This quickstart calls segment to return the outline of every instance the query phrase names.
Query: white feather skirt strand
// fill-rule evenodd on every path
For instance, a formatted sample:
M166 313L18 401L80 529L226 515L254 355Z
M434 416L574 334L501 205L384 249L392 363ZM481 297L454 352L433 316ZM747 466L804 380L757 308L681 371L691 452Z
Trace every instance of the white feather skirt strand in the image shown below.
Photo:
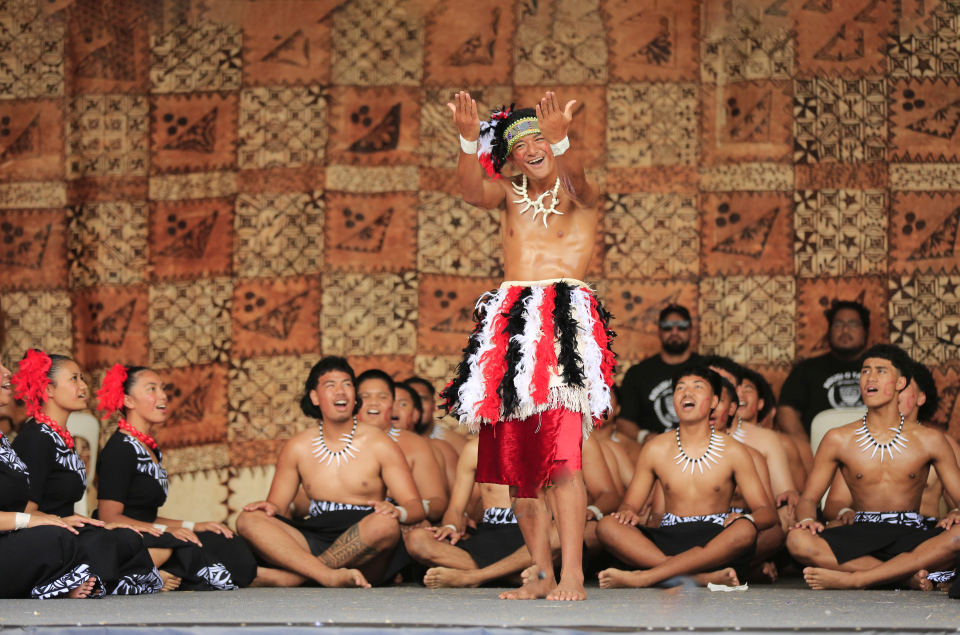
M538 341L544 335L541 331L541 306L545 293L544 287L531 287L531 294L524 302L524 310L525 320L523 333L513 336L512 341L519 343L522 356L518 364L514 382L521 406L533 402L531 393L534 373L536 365L536 349Z
M469 373L468 379L460 388L458 393L461 409L460 424L463 425L478 419L478 408L484 397L484 379L482 370L480 366L480 359L484 353L493 349L492 340L493 336L494 312L498 310L506 297L508 290L502 288L484 303L485 323L480 334L480 345L477 351L468 359Z
M575 308L577 315L577 320L581 330L578 334L582 347L585 381L591 413L594 419L600 419L610 406L610 389L605 382L601 372L603 357L602 351L594 336L595 320L593 315L591 297L585 289L574 289L571 293L572 304Z

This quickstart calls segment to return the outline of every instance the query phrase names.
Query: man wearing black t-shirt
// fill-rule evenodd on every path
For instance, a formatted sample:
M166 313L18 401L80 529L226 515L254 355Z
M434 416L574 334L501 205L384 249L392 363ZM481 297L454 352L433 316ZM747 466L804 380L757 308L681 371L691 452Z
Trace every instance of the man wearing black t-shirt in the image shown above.
M809 443L809 438L812 421L817 414L828 409L863 407L860 391L861 354L866 346L870 320L869 310L858 302L850 301L838 301L825 313L829 324L828 342L831 350L826 354L802 361L791 372L782 388L776 417L778 429Z
M692 332L692 323L689 311L684 306L670 305L661 310L658 324L661 352L646 359L630 368L626 373L621 387L622 401L618 426L624 434L632 437L636 435L641 442L648 433L660 433L677 427L678 419L674 407L671 383L674 372L687 361L697 356L689 350Z

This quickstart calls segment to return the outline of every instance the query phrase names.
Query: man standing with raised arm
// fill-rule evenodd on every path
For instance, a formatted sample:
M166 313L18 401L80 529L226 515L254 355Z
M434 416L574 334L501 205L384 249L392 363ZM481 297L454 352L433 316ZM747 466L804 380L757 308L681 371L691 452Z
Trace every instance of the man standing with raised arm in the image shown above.
M441 394L444 408L479 433L477 482L507 484L515 488L517 519L534 563L519 591L502 595L507 599L583 600L582 547L587 498L581 472L581 442L609 407L615 357L609 347L613 334L607 327L609 317L583 280L593 253L599 217L597 181L587 177L567 138L575 100L561 108L554 93L548 92L534 109L496 111L491 122L480 123L475 100L462 91L449 106L462 143L457 173L464 201L479 208L500 210L506 282L478 302L477 323L455 377ZM559 585L554 579L549 540L550 517L543 488L552 484L555 517L561 541L562 567ZM519 175L499 178L507 161ZM484 168L493 179L484 179Z

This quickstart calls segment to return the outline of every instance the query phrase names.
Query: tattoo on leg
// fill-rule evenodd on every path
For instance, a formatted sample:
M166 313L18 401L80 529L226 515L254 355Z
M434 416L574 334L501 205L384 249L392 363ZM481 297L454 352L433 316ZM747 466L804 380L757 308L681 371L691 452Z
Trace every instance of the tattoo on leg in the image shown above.
M318 558L329 568L343 568L347 566L356 567L363 565L377 555L378 551L373 547L367 545L362 541L359 525L354 525L345 532L325 551Z

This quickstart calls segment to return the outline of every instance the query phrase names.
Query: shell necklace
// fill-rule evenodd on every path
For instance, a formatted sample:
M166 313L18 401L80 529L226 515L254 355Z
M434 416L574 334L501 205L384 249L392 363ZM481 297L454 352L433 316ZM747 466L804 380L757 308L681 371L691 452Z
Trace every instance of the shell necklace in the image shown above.
M536 216L540 213L544 214L543 218L544 226L547 227L547 217L551 214L564 215L555 209L559 201L558 194L560 187L560 178L558 177L554 188L543 193L534 201L529 198L527 192L527 177L524 173L522 177L522 186L519 186L515 183L511 183L515 193L522 198L512 201L515 203L526 203L526 206L518 213L522 214L529 209L533 208L533 221L536 222ZM552 194L552 202L548 209L543 203L543 200L548 194Z
M323 426L322 421L319 427L319 436L311 443L314 447L313 454L321 465L326 459L326 466L330 466L335 458L339 469L342 457L343 463L347 464L350 458L355 458L358 451L352 444L357 427L357 421L355 416L353 419L353 427L350 433L341 436L340 441L345 442L345 447L339 451L334 452L327 447L324 439Z
M400 436L401 430L392 425L391 427L387 432L388 436L390 436L393 440L395 442L399 443Z
M854 433L858 435L856 442L860 443L863 453L872 447L874 448L870 458L874 457L878 449L881 451L881 463L884 457L884 452L888 453L893 460L893 448L902 453L901 447L906 448L907 439L903 438L902 434L902 430L904 423L904 415L901 413L901 420L898 428L891 427L890 430L897 433L889 442L883 444L879 443L871 434L866 425L867 414L864 414L862 426Z
M712 469L712 465L708 461L718 464L717 458L720 458L724 448L723 439L716 432L711 430L711 435L709 444L703 455L697 459L693 459L688 456L683 449L680 438L680 431L678 427L676 433L676 437L679 453L673 459L678 459L676 465L683 463L682 474L689 465L691 469L691 475L694 474L695 468L699 467L701 474L704 474L703 467L705 463L708 469Z
M738 419L738 424L737 428L733 431L732 436L736 439L741 442L745 442L746 437L746 433L743 429L742 420L739 416Z

